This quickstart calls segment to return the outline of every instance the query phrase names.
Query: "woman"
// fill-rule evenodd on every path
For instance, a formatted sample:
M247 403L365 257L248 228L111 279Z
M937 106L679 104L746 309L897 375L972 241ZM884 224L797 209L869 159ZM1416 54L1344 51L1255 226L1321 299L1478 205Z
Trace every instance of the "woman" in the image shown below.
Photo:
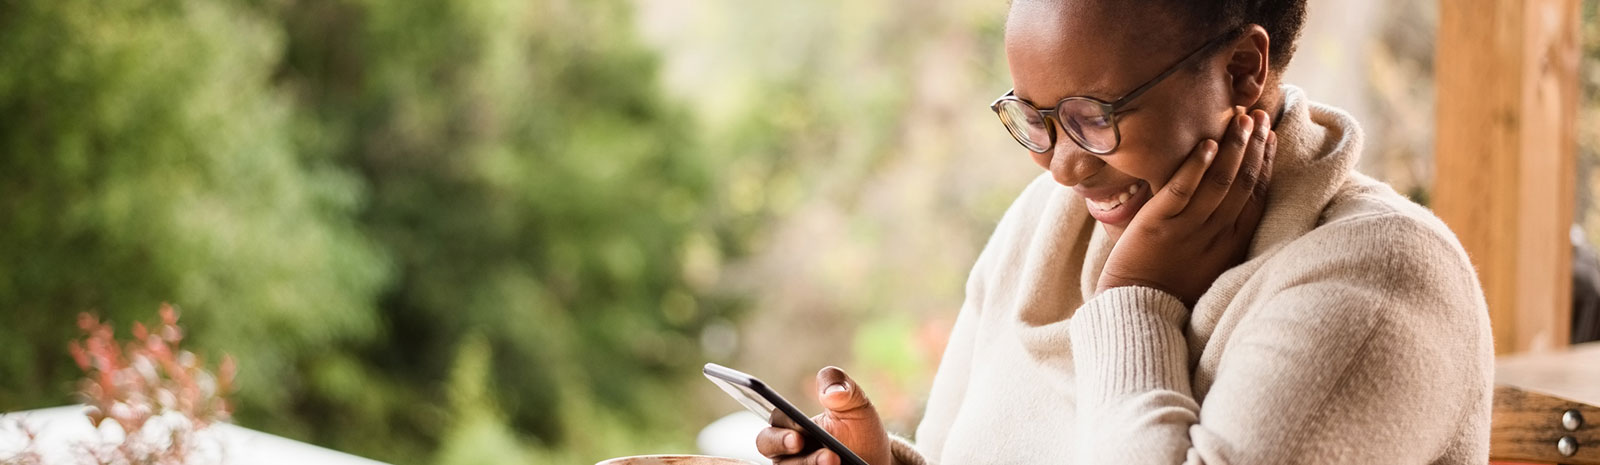
M1429 212L1353 169L1362 146L1360 129L1348 114L1307 100L1299 89L1279 83L1305 13L1304 0L1014 0L1008 18L1004 45L1016 89L994 103L1001 120L1045 171L1008 210L974 267L963 304L913 443L887 434L863 389L834 367L818 373L824 412L816 420L873 465L933 463L1486 463L1492 374L1492 346L1485 302L1469 261L1453 234ZM757 448L779 463L839 463L831 451L810 449L796 430L769 427L757 437Z

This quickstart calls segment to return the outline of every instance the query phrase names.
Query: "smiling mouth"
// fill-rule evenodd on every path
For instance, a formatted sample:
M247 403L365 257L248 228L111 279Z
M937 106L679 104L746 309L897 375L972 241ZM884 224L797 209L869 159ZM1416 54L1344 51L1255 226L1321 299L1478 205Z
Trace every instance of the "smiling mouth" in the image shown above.
M1092 199L1086 199L1092 207L1101 212L1110 212L1119 208L1130 200L1139 190L1141 182L1137 182L1129 185L1127 189L1112 198L1102 200Z

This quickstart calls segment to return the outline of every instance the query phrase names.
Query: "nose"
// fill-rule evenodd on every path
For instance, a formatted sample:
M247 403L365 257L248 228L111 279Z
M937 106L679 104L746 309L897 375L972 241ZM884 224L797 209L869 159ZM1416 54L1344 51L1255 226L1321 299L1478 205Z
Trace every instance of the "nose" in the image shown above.
M1085 150L1062 132L1057 132L1062 135L1053 148L1049 165L1049 169L1055 181L1064 186L1072 187L1098 172L1106 164L1099 157Z

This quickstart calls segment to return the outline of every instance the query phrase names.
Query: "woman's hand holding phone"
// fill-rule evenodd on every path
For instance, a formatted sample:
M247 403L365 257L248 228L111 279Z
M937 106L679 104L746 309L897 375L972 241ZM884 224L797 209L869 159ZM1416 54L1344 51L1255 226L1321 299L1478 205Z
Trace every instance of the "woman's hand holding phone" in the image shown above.
M864 391L841 368L827 367L817 373L817 381L819 401L826 411L813 417L813 421L871 465L889 465L893 463L887 432L878 414ZM806 437L797 426L782 427L776 426L765 428L756 438L757 450L778 465L837 465L841 462L837 455L816 443L808 444Z
M1099 290L1132 285L1146 286L1173 294L1191 307L1222 272L1243 262L1264 210L1266 189L1270 181L1276 142L1268 114L1258 109L1248 115L1240 109L1232 119L1220 145L1210 140L1202 141L1172 177L1137 214L1113 248L1098 283Z

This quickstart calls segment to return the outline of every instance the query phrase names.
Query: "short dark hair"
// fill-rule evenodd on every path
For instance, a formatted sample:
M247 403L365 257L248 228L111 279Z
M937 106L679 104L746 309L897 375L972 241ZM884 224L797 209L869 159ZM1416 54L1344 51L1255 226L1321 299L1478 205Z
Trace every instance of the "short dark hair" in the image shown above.
M1223 28L1243 27L1248 24L1257 24L1265 29L1271 40L1269 68L1275 72L1282 72L1288 65L1295 51L1295 46L1306 17L1306 0L1168 0L1164 2L1177 19L1193 27L1192 32L1213 35L1225 32Z

